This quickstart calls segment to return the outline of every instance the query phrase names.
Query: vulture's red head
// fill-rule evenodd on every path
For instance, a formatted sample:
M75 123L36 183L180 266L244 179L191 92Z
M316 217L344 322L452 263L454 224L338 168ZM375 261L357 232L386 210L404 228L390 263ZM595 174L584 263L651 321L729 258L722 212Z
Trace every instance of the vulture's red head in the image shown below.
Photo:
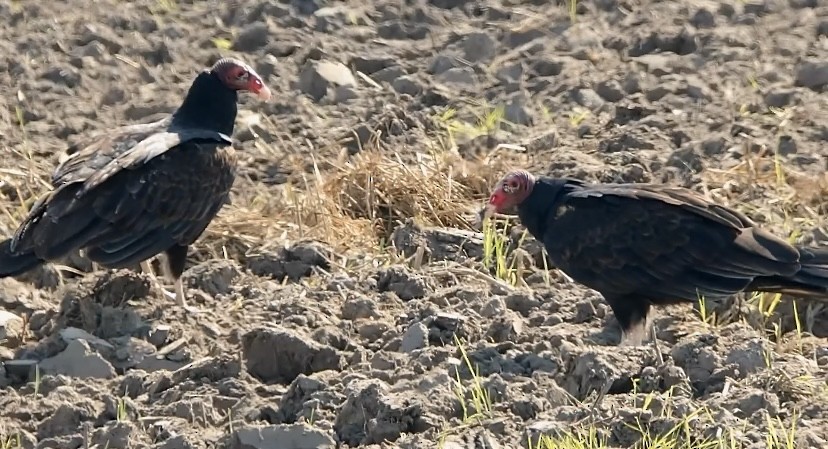
M261 99L265 101L269 100L271 96L271 91L263 82L262 78L247 64L237 59L231 58L222 58L213 65L211 69L211 73L218 77L225 86L233 90L240 91L248 91L255 94Z
M522 203L528 196L531 192L535 182L535 177L530 173L524 170L515 170L507 174L497 183L490 197L484 213L484 218L488 217L496 213L502 213L515 207Z

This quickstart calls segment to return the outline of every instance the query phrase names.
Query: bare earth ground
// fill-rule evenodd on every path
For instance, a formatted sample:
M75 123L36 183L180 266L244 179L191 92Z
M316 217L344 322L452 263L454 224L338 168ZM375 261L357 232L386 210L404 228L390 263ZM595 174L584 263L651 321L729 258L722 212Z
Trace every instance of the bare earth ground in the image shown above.
M502 243L504 233L479 233L473 215L506 167L606 181L654 181L689 186L742 210L777 233L807 244L824 241L828 122L828 7L823 0L715 1L583 0L573 22L565 2L502 0L434 0L390 1L258 0L223 2L174 0L34 2L1 0L0 5L0 143L0 236L8 236L47 183L48 174L78 136L131 122L149 120L176 107L196 72L223 55L237 55L255 66L277 95L269 105L243 95L235 136L244 155L232 201L193 249L185 277L192 303L206 311L193 317L157 295L141 271L96 271L79 255L0 285L0 448L311 448L315 447L498 448L538 447L553 448L604 447L561 435L579 430L610 447L828 448L828 307L768 296L662 310L656 315L657 345L619 349L617 324L600 296L545 268L536 244L528 240L512 253L522 229L512 227L508 257L490 257L492 241Z

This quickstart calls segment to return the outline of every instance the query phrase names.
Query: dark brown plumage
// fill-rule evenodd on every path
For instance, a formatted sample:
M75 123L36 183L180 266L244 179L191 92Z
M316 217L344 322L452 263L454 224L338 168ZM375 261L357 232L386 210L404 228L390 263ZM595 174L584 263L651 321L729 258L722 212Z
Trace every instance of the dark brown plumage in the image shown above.
M736 210L713 203L691 190L654 184L591 184L571 179L536 178L526 171L515 171L506 175L494 188L485 215L516 209L521 222L536 239L543 243L553 264L574 280L601 293L608 302L621 326L625 343L639 344L644 336L644 326L651 306L696 301L702 296L709 298L723 298L742 291L778 292L824 300L828 299L828 248L796 247L760 228L747 217Z
M147 260L163 252L167 257L166 272L175 281L177 302L189 311L196 311L187 306L180 277L184 269L188 246L199 237L226 201L235 176L236 155L231 142L237 110L237 91L248 90L267 101L271 93L253 69L241 61L226 58L197 75L181 105L173 114L153 123L124 126L88 140L79 146L79 150L57 168L52 177L53 189L38 200L12 237L0 243L0 277L20 275L46 261L57 259L76 249L83 249L90 260L108 268L123 268L140 264L144 270L150 269Z

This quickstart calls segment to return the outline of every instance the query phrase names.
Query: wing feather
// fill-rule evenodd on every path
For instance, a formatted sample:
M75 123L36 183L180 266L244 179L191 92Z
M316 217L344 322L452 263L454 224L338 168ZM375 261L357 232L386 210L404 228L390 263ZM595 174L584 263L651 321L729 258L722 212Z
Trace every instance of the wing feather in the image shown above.
M568 192L564 200L565 212L549 218L544 240L553 261L574 279L597 290L617 296L636 293L645 296L661 296L665 299L695 298L698 293L707 296L718 296L732 294L744 288L757 276L794 272L798 267L798 254L794 248L772 235L754 228L751 219L736 211L711 204L702 197L685 190L644 185L605 185L589 187Z

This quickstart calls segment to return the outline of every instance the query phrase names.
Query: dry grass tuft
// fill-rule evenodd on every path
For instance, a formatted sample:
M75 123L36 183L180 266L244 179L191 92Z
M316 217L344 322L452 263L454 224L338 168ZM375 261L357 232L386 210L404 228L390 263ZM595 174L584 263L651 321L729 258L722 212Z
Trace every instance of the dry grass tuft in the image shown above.
M330 199L333 213L350 218L370 220L379 237L386 236L399 223L411 217L432 225L462 228L468 228L474 224L468 221L468 213L473 212L474 202L483 199L488 193L494 173L489 166L470 167L469 163L449 153L434 155L418 154L416 164L407 164L396 154L387 156L378 151L360 153L351 161L335 170L322 184L322 193Z
M474 214L479 209L493 184L505 169L505 162L487 164L467 161L454 153L418 154L416 161L406 162L398 154L380 150L365 150L325 172L299 175L295 183L274 188L243 180L238 183L233 205L227 205L206 231L204 239L213 257L245 254L252 250L267 249L301 239L315 239L328 244L338 251L358 250L365 253L384 245L393 229L410 217L422 224L470 229L474 226Z

